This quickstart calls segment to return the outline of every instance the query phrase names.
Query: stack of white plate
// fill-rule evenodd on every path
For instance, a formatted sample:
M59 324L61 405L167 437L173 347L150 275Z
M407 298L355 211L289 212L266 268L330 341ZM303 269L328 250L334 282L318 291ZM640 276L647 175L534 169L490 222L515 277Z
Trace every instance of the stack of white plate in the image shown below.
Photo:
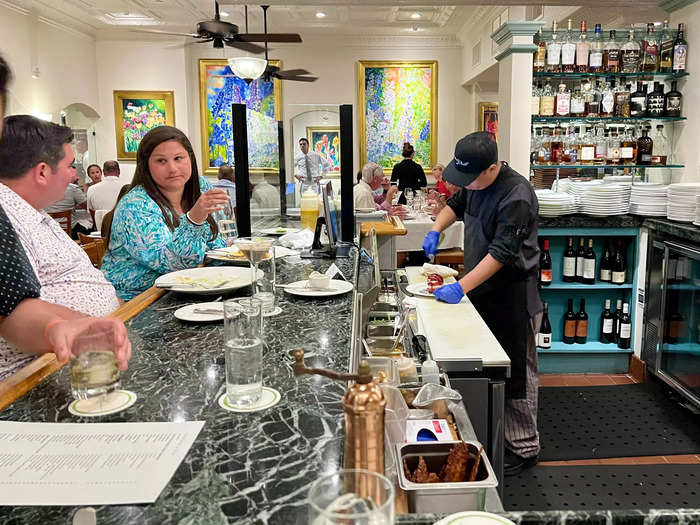
M669 219L681 222L692 222L696 220L696 214L698 206L696 198L700 193L700 183L676 183L668 186L667 195L668 195L667 212L667 216Z
M656 216L665 217L667 210L667 186L659 183L650 183L635 183L631 188L630 213L643 216Z
M552 217L576 213L578 212L578 207L573 196L565 193L559 193L544 189L535 191L539 202L539 215L546 217Z
M602 216L619 215L628 213L629 208L630 188L626 186L617 184L602 184L598 185L591 185L587 187L581 199L582 209L582 213L597 216Z

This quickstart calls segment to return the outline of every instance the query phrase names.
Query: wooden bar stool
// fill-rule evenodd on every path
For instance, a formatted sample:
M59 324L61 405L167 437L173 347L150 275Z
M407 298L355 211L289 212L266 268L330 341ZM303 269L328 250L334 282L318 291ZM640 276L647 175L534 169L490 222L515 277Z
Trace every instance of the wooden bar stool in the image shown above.
M71 229L72 227L71 222L71 218L72 210L67 210L65 211L48 213L61 227L68 235L71 238Z
M97 268L101 268L101 262L105 252L104 241L101 239L91 239L92 242L84 243L80 245L82 249L86 252L90 259L93 265Z

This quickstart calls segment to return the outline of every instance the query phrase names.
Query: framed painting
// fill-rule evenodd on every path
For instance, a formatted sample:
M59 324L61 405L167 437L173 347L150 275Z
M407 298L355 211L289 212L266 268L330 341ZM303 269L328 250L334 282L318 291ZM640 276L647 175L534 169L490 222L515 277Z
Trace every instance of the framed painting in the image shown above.
M135 160L138 147L143 136L153 128L163 125L175 126L174 107L174 98L173 91L113 91L114 102L117 160Z
M329 171L338 175L340 171L340 146L339 127L310 127L305 128L311 150L315 151L328 161L330 165Z
M234 75L225 59L199 59L199 84L203 173L212 174L218 172L218 167L224 164L234 165L231 105L235 103L244 103L247 108L249 163L252 172L279 172L278 139L278 128L277 123L281 118L281 82L277 79L266 81L260 78L248 84L242 79ZM270 60L269 64L281 67L281 60Z
M499 106L497 102L480 102L478 106L479 126L478 130L487 132L491 135L493 139L497 141L498 135L498 110Z
M414 146L416 162L428 170L437 160L437 61L358 61L358 105L360 148L360 163L377 162L387 171L403 159L401 155L403 143L409 142Z

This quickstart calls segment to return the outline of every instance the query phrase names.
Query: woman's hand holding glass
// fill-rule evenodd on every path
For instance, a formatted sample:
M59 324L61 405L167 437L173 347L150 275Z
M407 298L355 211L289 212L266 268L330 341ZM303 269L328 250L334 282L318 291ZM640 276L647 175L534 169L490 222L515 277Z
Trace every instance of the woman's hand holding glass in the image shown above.
M201 194L199 198L194 205L189 211L189 216L191 220L197 223L203 223L211 213L214 213L222 209L230 199L228 194L223 189L211 189L206 192Z

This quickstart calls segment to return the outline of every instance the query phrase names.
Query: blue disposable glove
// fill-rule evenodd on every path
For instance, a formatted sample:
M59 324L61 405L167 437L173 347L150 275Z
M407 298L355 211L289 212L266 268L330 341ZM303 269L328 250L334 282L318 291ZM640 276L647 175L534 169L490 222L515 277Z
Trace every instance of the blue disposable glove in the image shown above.
M439 243L440 233L436 231L431 230L426 236L422 247L427 257L428 256L435 255L437 252L437 247Z
M459 282L455 282L441 287L437 289L434 293L435 298L441 301L451 304L456 304L460 302L465 295L463 290Z

